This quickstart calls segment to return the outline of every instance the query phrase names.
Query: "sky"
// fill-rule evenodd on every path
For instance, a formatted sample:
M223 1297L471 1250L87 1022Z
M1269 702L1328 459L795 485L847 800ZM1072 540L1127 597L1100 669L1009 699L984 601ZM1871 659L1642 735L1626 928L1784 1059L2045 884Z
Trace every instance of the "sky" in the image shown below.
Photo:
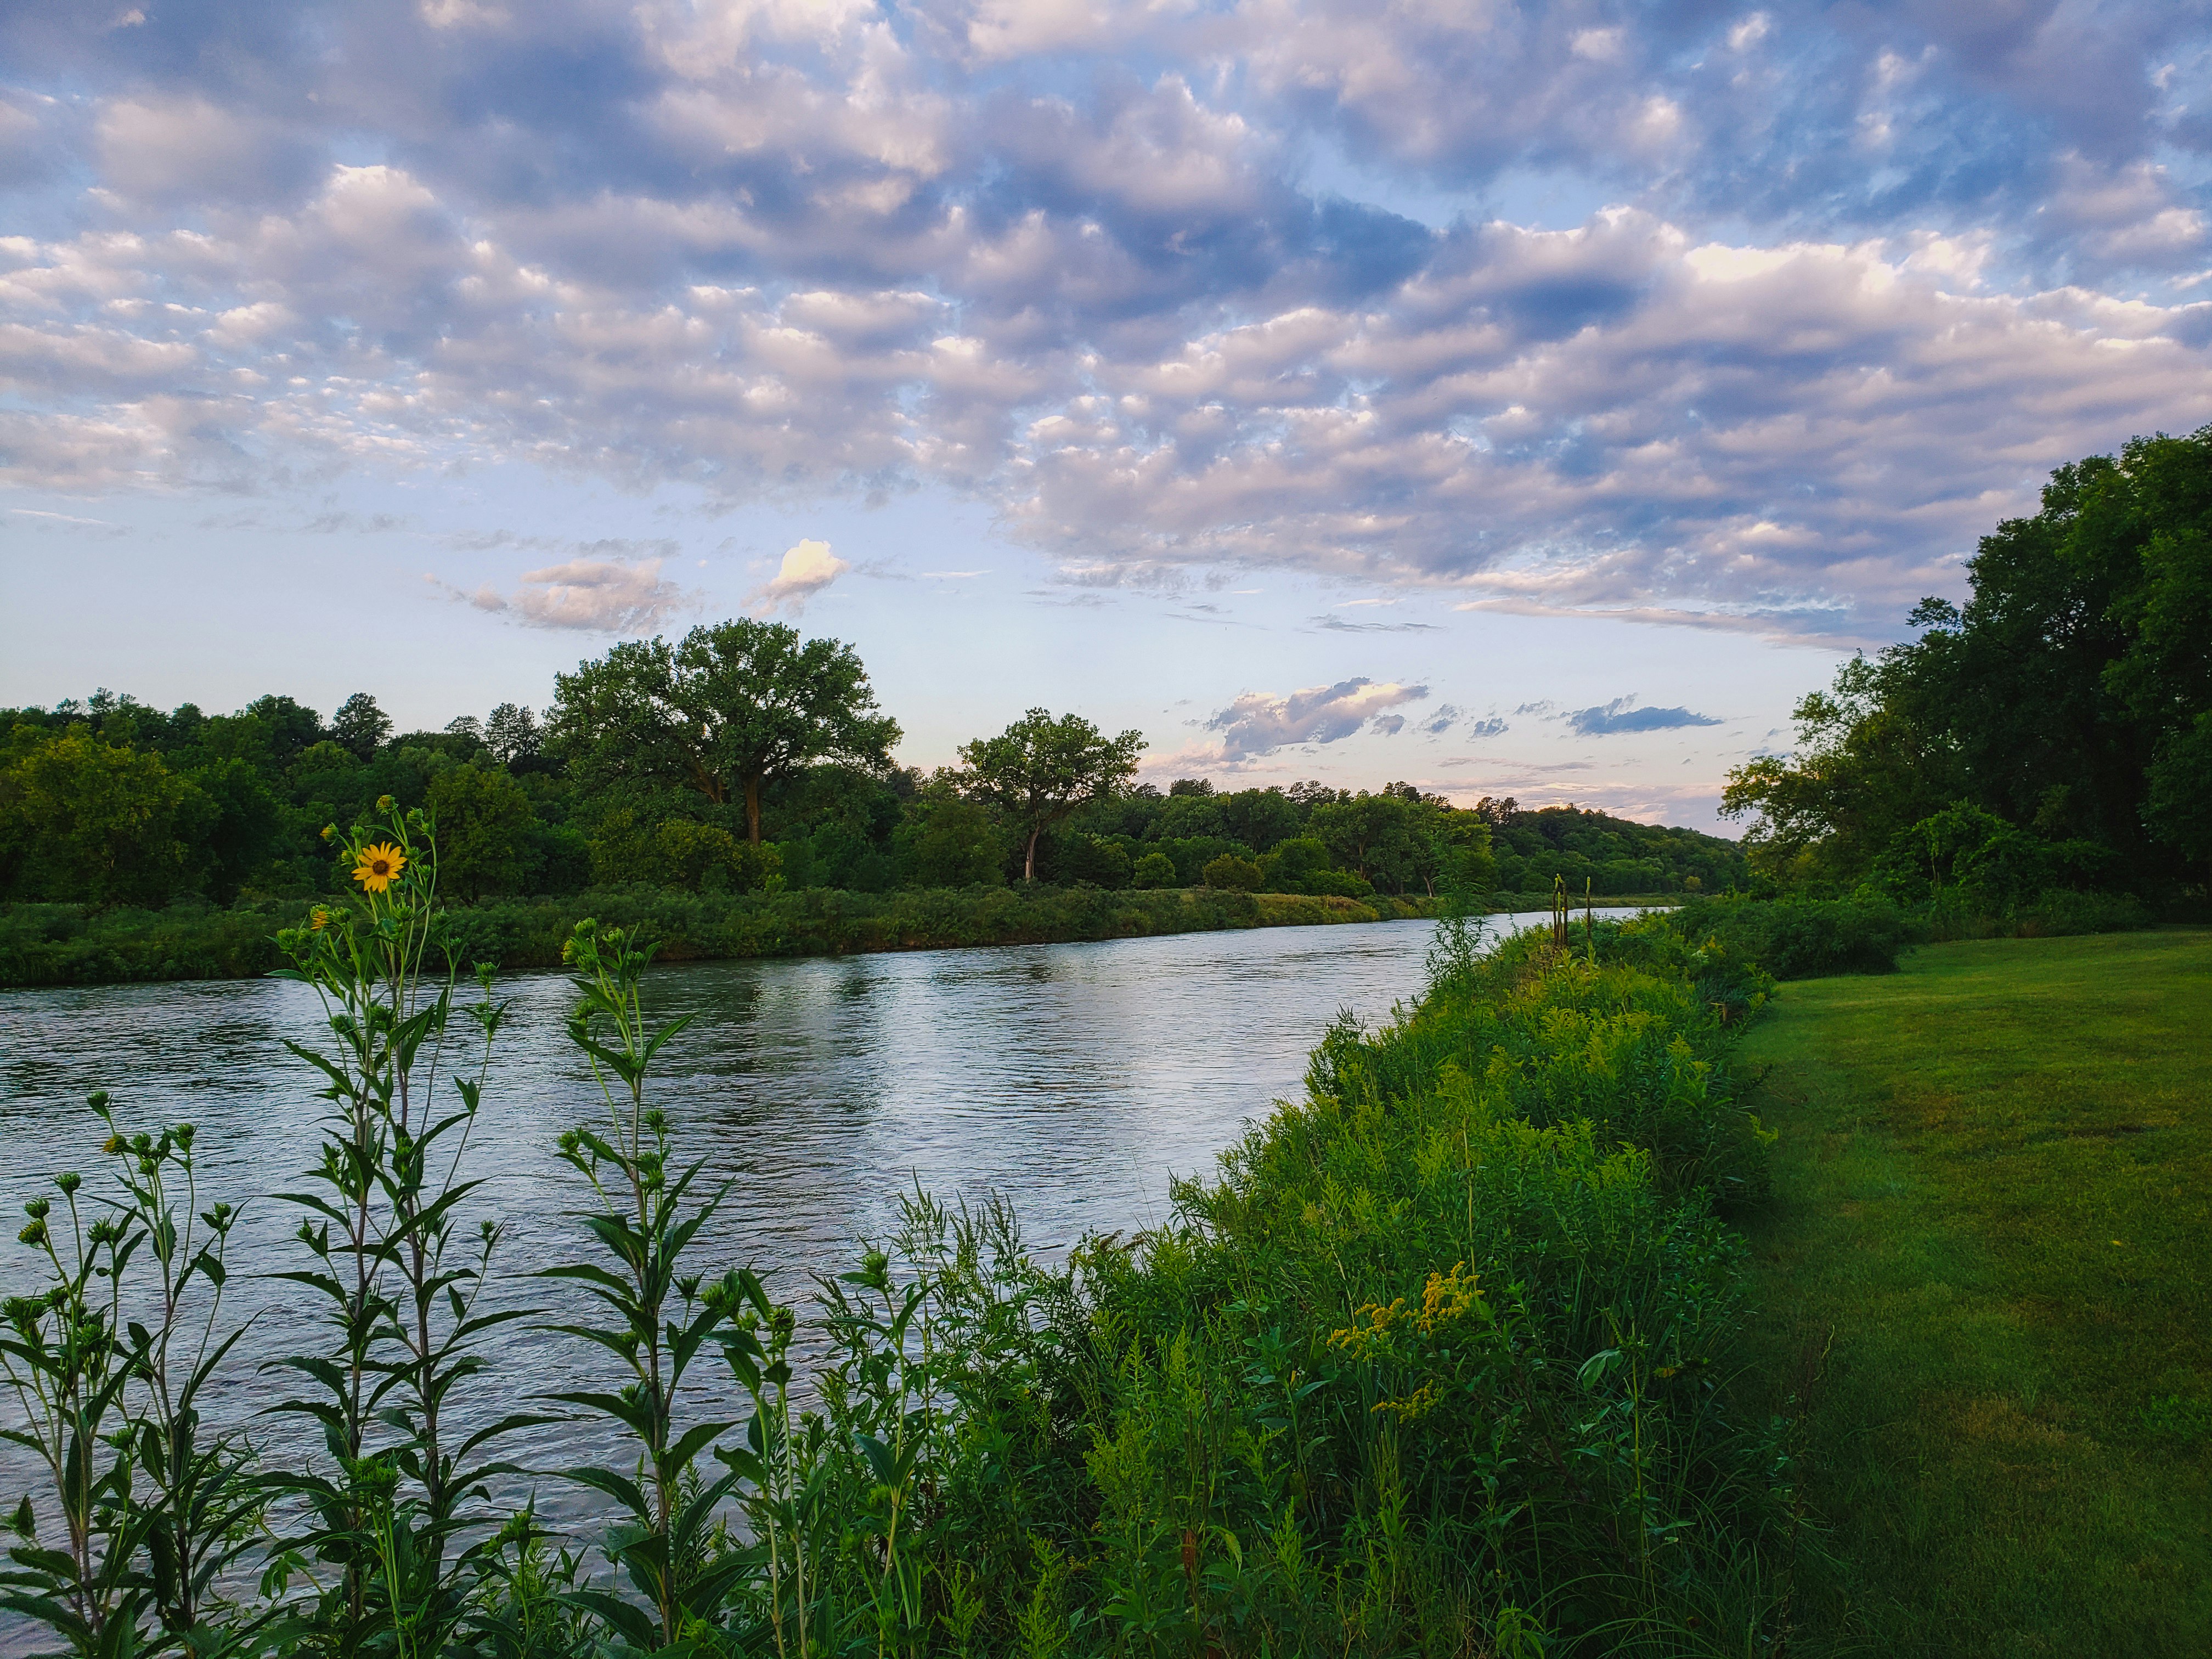
M49 704L100 687L220 711L278 690L323 709L368 689L404 729L553 696L553 677L617 641L750 614L852 641L925 768L1039 705L1146 735L1146 775L1244 787L1304 779L1580 804L1711 830L1729 769L1790 744L1790 708L1851 652L1896 641L1921 596L1964 597L1974 544L2067 461L2212 421L2212 3L1513 5L1476 0L226 0L0 3L0 705Z

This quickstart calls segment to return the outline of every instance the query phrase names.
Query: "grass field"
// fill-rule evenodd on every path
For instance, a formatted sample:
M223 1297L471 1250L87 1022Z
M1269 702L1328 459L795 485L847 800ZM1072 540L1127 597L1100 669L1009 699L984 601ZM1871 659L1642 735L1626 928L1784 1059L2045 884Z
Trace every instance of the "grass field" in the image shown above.
M1801 1476L1832 1563L1808 1562L1796 1622L1804 1651L1970 1656L2212 1656L2212 931L2170 929L2135 934L1950 943L1911 952L1897 975L1795 982L1746 1041L1742 1063L1766 1073L1763 1112L1778 1132L1773 1206L1749 1221L1765 1332L1745 1376L1778 1377L1774 1407L1802 1417Z

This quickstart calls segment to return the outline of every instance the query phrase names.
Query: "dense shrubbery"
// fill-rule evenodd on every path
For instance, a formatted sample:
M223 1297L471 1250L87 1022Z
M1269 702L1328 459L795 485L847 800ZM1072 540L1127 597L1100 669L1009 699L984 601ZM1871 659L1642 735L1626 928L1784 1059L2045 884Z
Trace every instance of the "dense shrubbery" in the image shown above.
M1894 969L1899 955L1908 945L1928 938L1925 923L1884 898L1841 901L1726 898L1692 901L1665 913L1641 919L1630 933L1668 932L1693 945L1716 941L1735 958L1755 963L1778 980L1856 973L1886 973Z
M952 1216L917 1199L900 1233L797 1310L773 1306L755 1278L689 1259L705 1194L652 1095L652 1056L674 1036L639 1020L641 957L615 929L586 922L567 941L581 999L568 1032L609 1085L608 1115L561 1139L577 1176L578 1256L550 1271L589 1291L610 1388L542 1400L495 1363L495 1328L474 1299L499 1250L432 1145L472 1118L501 1012L489 981L475 1003L405 964L439 954L419 822L395 820L391 842L348 846L370 896L287 934L285 948L329 1005L333 1117L301 1258L330 1318L301 1327L295 1370L327 1455L277 1473L165 1391L174 1322L219 1316L224 1212L186 1235L193 1140L185 1129L111 1139L123 1202L87 1244L41 1200L24 1235L54 1286L7 1304L9 1364L65 1406L29 1413L58 1484L33 1500L1 1600L88 1654L160 1642L204 1654L1553 1655L1767 1651L1785 1638L1790 1502L1770 1433L1731 1419L1722 1385L1739 1328L1740 1249L1724 1207L1759 1186L1764 1138L1727 1079L1724 1016L1684 965L1713 954L1664 929L1595 928L1582 956L1532 934L1482 957L1466 924L1444 926L1424 1001L1371 1036L1340 1024L1316 1051L1306 1097L1250 1132L1213 1181L1182 1183L1172 1222L1133 1241L1091 1238L1059 1267L1030 1258L1003 1207ZM486 1507L498 1430L461 1439L449 1422L466 1401L482 1419L554 1407L626 1442L616 1462L570 1472L618 1511L604 1537L567 1540ZM84 1264L176 1281L155 1332L124 1331ZM751 1407L744 1428L690 1419L677 1376L724 1366ZM458 1116L422 1092L441 1050L464 1081ZM826 1354L810 1397L792 1369L794 1350ZM208 1567L180 1590L175 1559Z

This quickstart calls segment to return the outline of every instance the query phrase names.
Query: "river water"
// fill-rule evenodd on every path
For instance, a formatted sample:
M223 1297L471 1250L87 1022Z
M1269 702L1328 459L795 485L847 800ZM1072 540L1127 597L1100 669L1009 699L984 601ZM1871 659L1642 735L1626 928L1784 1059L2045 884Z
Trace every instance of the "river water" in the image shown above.
M897 1193L918 1186L947 1201L1001 1194L1014 1203L1032 1253L1056 1256L1082 1236L1165 1221L1170 1177L1207 1172L1244 1123L1299 1092L1309 1051L1342 1010L1373 1024L1419 992L1432 924L1417 921L1210 933L1097 943L667 966L648 975L648 1014L698 1016L663 1055L650 1097L670 1113L678 1153L707 1160L706 1184L728 1186L730 1199L694 1249L702 1272L750 1263L785 1297L803 1297L810 1273L843 1271L896 1221ZM272 1458L300 1454L275 1419L257 1417L283 1377L255 1363L316 1346L310 1295L265 1273L308 1265L293 1235L301 1212L274 1194L303 1188L324 1111L313 1073L283 1044L318 1040L318 1003L306 987L269 980L0 993L0 1200L11 1217L61 1169L82 1170L88 1196L101 1180L100 1128L83 1097L107 1089L120 1123L132 1128L195 1125L201 1208L217 1198L246 1206L233 1240L226 1318L254 1318L209 1415L252 1422ZM484 1180L468 1211L504 1225L498 1300L560 1306L528 1270L582 1255L576 1176L554 1154L556 1135L605 1109L562 1028L574 994L561 975L511 976L498 989L511 1002L465 1168ZM502 1376L457 1413L468 1424L526 1407L534 1390L611 1382L580 1342L515 1326L500 1343ZM567 1463L599 1449L569 1428L509 1446L521 1462ZM0 1238L0 1290L30 1290L35 1265L9 1224ZM0 1497L10 1509L33 1472L15 1449L0 1446ZM728 1403L709 1377L700 1408ZM0 1420L20 1420L12 1397L0 1399ZM1543 920L1497 916L1501 929Z

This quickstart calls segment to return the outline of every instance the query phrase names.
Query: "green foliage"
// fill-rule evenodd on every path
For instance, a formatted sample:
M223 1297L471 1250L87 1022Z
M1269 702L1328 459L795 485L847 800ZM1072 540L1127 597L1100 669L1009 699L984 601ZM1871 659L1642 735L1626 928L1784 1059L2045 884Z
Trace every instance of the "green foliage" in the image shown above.
M919 887L949 888L1003 884L1010 850L1008 835L991 811L981 803L964 799L944 785L925 791L897 837L899 867L908 883Z
M465 1231L459 1217L479 1182L457 1179L460 1152L474 1126L504 1005L493 1000L489 967L465 1018L476 1027L474 1075L462 1066L464 1040L454 1030L455 961L436 901L441 856L423 816L385 802L382 825L336 840L360 893L343 907L319 906L278 942L293 965L278 975L311 986L321 1005L330 1043L321 1049L289 1040L286 1046L321 1076L331 1109L307 1189L277 1195L299 1209L305 1267L277 1275L322 1305L323 1318L306 1328L326 1334L329 1346L276 1361L309 1389L270 1408L319 1425L326 1462L297 1463L270 1476L269 1487L291 1501L276 1554L284 1564L326 1563L330 1573L301 1614L319 1628L343 1634L342 1652L379 1647L403 1656L438 1652L467 1624L472 1557L461 1535L483 1522L487 1483L517 1468L479 1455L498 1437L544 1418L518 1412L464 1437L449 1426L448 1411L488 1367L488 1338L529 1311L477 1307L501 1235L489 1218Z
M1264 879L1262 871L1256 862L1228 853L1206 862L1202 872L1205 885L1224 890L1256 892L1262 889Z
M1180 885L1175 861L1164 852L1154 850L1146 853L1136 860L1132 871L1132 884L1139 889L1157 890Z
M2094 457L2053 472L2037 516L2000 523L1969 564L1973 595L1963 611L1935 599L1911 613L1922 637L1844 665L1832 689L1801 702L1795 757L1764 757L1732 774L1723 811L1751 821L1746 843L1762 870L1775 881L1840 891L1909 856L1909 833L1964 804L2047 848L2011 844L1994 863L2019 873L2012 890L1990 901L2000 910L2021 904L2031 886L2116 887L2146 894L2205 879L2212 779L2199 723L2212 713L2212 672L2203 642L2212 619L2212 428L2185 438L2136 438L2118 458Z
M2143 819L2152 833L2185 857L2200 864L2212 863L2212 709L2198 714L2190 726L2170 732L2163 738L2148 776Z
M653 823L641 823L637 815L623 808L606 816L588 847L593 879L605 884L629 880L693 892L734 892L760 890L781 872L781 855L776 846L748 846L719 826L673 817Z
M1057 880L1069 884L1086 884L1109 890L1127 889L1133 882L1134 864L1126 847L1116 842L1079 832L1057 838L1052 848L1053 873Z
M720 1204L720 1195L690 1200L702 1163L672 1169L666 1115L643 1103L651 1062L693 1016L650 1030L642 1015L640 983L653 951L589 921L579 923L562 952L580 1000L567 1024L569 1041L586 1055L609 1111L605 1125L569 1129L559 1138L560 1156L583 1178L595 1201L576 1214L611 1264L585 1261L541 1269L540 1277L576 1282L595 1299L607 1324L553 1327L612 1354L629 1374L619 1390L563 1391L550 1398L611 1422L637 1449L635 1470L580 1465L567 1478L614 1500L623 1518L609 1528L603 1550L629 1582L631 1597L599 1587L572 1591L569 1597L641 1651L666 1651L714 1615L746 1561L733 1551L718 1549L717 1508L740 1479L736 1471L702 1483L700 1460L731 1423L680 1421L684 1376L732 1307L728 1295L701 1297L699 1276L683 1273L684 1255Z
M158 757L112 746L81 728L46 738L20 726L10 745L11 763L0 770L0 893L100 904L160 902L199 886L207 872L194 867L193 846L218 817L218 809L194 784L174 775Z
M348 697L333 716L329 731L329 739L365 763L372 759L392 733L392 722L368 692L356 692Z
M865 668L851 647L831 639L805 641L787 624L737 619L694 629L674 646L661 639L618 643L602 659L580 663L575 673L558 676L550 741L587 787L654 787L696 792L714 805L742 801L749 842L760 844L763 786L828 757L866 767L884 767L901 732L896 721L878 713Z
M1729 964L1753 963L1775 979L1786 980L1841 974L1879 974L1893 972L1904 949L1928 937L1924 926L1883 896L1844 901L1694 898L1671 910L1648 914L1621 927L1622 935L1631 940L1665 934L1693 945L1717 945Z
M1012 892L1000 885L957 890L899 890L878 895L821 891L696 893L638 884L517 900L488 900L450 916L457 951L465 957L519 969L557 967L561 945L580 915L592 915L648 932L663 940L663 960L694 960L1099 939L1237 927L1405 919L1432 913L1422 902L1299 896L1038 887ZM0 987L248 977L268 971L282 960L274 936L297 919L297 906L227 911L182 903L161 911L88 911L84 906L21 905L0 908Z
M225 1246L240 1214L226 1203L198 1211L192 1127L182 1124L157 1133L118 1130L105 1091L88 1102L111 1132L104 1147L112 1176L88 1189L75 1172L55 1178L63 1212L47 1197L31 1200L18 1242L32 1250L46 1281L37 1295L9 1297L0 1307L0 1379L15 1399L15 1422L0 1437L33 1454L48 1481L41 1503L26 1494L8 1524L18 1537L0 1574L0 1608L49 1628L73 1654L111 1659L167 1649L213 1656L245 1652L266 1616L224 1619L217 1581L251 1547L267 1501L240 1436L207 1431L199 1401L241 1333L215 1336L226 1281Z
M465 900L520 890L536 847L533 833L538 827L526 793L511 775L495 767L464 765L444 771L431 782L426 793L426 810L437 828L441 881L454 896Z
M1109 739L1091 722L1073 713L1056 719L1046 708L1032 708L999 736L969 742L959 750L965 770L959 785L967 793L1005 810L1024 842L1024 881L1035 880L1037 842L1042 835L1086 801L1110 793L1134 775L1137 756L1145 745L1141 734L1132 730Z
M1510 799L1479 802L1473 813L1491 824L1495 885L1501 893L1549 895L1559 879L1575 895L1588 890L1601 896L1726 891L1743 884L1746 870L1741 849L1735 843L1693 830L1645 824L1571 805L1526 811Z

